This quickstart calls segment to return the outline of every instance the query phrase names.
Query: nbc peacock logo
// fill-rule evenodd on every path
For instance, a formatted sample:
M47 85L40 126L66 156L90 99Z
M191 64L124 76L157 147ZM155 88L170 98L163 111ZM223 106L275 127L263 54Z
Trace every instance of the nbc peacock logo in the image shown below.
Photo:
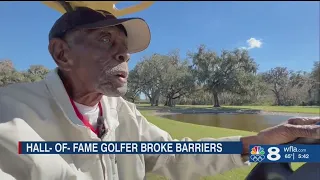
M252 161L253 162L260 162L265 159L264 153L265 154L264 148L263 148L260 146L254 146L251 150L250 155L251 153L250 158Z
M254 146L251 150L251 154L254 155L264 155L265 154L264 150L265 149L260 146Z

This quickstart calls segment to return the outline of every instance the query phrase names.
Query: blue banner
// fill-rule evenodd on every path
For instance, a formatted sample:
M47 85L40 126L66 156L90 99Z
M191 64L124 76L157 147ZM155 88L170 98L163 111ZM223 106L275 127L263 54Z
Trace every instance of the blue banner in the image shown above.
M242 146L241 142L174 142L36 142L32 141L30 142L19 142L19 148L18 150L19 154L241 154L242 150Z
M250 148L250 156L249 161L252 162L306 162L320 162L320 145L302 145L292 144L288 144L286 145L251 145Z

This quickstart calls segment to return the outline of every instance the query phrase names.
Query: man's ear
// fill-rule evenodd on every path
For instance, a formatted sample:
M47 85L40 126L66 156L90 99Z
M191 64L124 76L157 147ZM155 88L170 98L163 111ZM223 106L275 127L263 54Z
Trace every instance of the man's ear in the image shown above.
M60 69L66 71L70 71L72 67L73 63L74 63L70 53L71 53L70 48L66 42L62 40L57 38L54 38L50 40L48 47L48 49L52 57Z

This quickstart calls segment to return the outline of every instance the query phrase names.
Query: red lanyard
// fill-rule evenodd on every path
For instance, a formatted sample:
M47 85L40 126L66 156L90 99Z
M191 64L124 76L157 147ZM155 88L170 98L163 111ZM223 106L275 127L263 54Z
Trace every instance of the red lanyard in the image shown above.
M99 130L98 128L96 129L90 124L88 119L80 113L80 112L76 106L73 100L70 98L71 103L73 107L78 118L82 121L85 126L91 129L94 133L98 135L99 134ZM102 107L100 101L98 104L100 116L102 116Z

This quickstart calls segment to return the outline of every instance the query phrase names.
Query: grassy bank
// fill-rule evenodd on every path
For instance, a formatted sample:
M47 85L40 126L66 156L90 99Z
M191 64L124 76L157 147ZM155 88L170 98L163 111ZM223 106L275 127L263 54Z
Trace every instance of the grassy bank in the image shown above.
M279 112L296 113L315 114L319 115L320 113L320 107L318 106L225 106L223 107L232 108L238 108L251 109L264 111L271 112Z
M319 115L320 113L320 107L318 106L223 106L219 108L213 108L212 105L178 105L174 107L168 108L170 107L165 107L161 105L158 109L165 110L189 109L195 110L200 109L205 109L210 110L208 109L217 110L227 111L242 110L255 110L267 112L274 112L293 113L312 114ZM150 107L150 104L138 104L139 107Z
M243 136L255 134L254 133L245 131L233 130L222 128L211 127L191 124L179 122L160 117L153 115L153 110L147 110L145 109L140 112L152 123L171 134L173 138L179 139L185 137L189 137L195 140L200 138L207 137L212 137L216 138L228 136L234 136L241 135ZM247 167L236 169L232 171L212 177L204 177L203 180L243 180L253 167L252 165L251 167ZM148 174L147 180L165 180L165 178L151 174ZM294 168L298 168L301 164L295 163L297 164L293 164Z

